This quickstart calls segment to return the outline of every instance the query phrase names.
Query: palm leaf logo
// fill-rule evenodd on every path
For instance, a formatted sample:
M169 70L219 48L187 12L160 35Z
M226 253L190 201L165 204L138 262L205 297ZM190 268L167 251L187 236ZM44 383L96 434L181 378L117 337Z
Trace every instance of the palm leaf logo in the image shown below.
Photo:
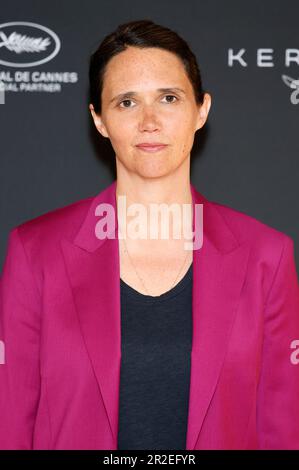
M19 34L15 32L11 33L8 37L0 30L0 38L3 42L0 42L0 48L5 47L9 50L17 53L28 52L40 52L46 50L51 42L49 37L44 38L38 37L40 38L27 37L29 36Z
M293 89L295 89L299 87L299 80L294 79L289 76L285 75L282 75L282 79L285 84L289 87Z
M292 104L299 104L299 79L294 79L291 77L286 75L282 75L282 79L285 84L293 90L290 96L290 100Z

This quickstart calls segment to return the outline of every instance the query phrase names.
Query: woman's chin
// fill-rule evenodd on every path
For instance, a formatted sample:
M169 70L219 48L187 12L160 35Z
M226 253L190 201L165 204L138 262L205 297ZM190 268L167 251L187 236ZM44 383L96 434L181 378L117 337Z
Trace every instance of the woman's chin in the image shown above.
M173 169L169 161L161 159L150 159L152 160L135 161L135 171L141 176L147 178L156 178L168 175L173 171Z
M141 177L146 178L158 178L166 176L171 173L170 169L169 168L161 167L154 167L146 168L142 167L137 169L137 172Z

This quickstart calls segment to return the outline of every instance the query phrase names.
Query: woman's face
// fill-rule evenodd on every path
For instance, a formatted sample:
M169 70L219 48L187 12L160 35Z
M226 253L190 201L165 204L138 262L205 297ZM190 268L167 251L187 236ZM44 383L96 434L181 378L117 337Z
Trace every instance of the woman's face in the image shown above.
M90 109L97 129L103 136L109 138L116 155L118 168L123 167L130 172L136 173L143 177L160 177L169 174L177 169L190 155L196 130L203 126L207 118L212 98L206 92L204 102L202 106L197 105L191 83L180 60L173 54L163 49L151 48L140 49L135 47L129 47L124 51L118 54L109 61L106 68L102 93L102 108L101 115L96 115L91 104ZM135 145L146 142L168 144L162 150L152 153L143 151ZM158 90L162 88L169 89L165 91Z

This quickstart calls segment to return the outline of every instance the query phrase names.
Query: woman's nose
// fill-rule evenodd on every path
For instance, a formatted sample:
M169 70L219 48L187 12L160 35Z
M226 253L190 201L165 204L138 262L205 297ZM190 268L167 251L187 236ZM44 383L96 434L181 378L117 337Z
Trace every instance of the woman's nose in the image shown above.
M139 124L140 130L149 130L151 131L159 128L160 126L160 121L157 115L157 112L151 107L145 107L142 111L141 113L140 120Z

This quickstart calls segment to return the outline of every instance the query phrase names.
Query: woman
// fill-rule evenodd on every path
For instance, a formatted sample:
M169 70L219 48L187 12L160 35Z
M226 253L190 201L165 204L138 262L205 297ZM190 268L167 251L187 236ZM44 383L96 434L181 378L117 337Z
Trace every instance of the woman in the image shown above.
M103 41L92 56L90 64L90 111L98 132L110 140L116 156L117 179L97 195L48 213L19 225L11 231L1 282L1 338L5 347L5 363L1 365L0 428L0 448L20 449L299 449L299 375L298 356L299 320L299 289L291 238L245 214L206 198L190 184L190 155L195 133L206 123L212 97L203 91L195 57L184 40L172 31L145 19L121 25ZM147 216L152 204L190 208L182 216L180 211L170 222ZM179 237L148 236L164 228L179 229ZM140 217L129 227L137 207ZM197 239L190 250L190 231ZM136 228L146 236L136 238Z

